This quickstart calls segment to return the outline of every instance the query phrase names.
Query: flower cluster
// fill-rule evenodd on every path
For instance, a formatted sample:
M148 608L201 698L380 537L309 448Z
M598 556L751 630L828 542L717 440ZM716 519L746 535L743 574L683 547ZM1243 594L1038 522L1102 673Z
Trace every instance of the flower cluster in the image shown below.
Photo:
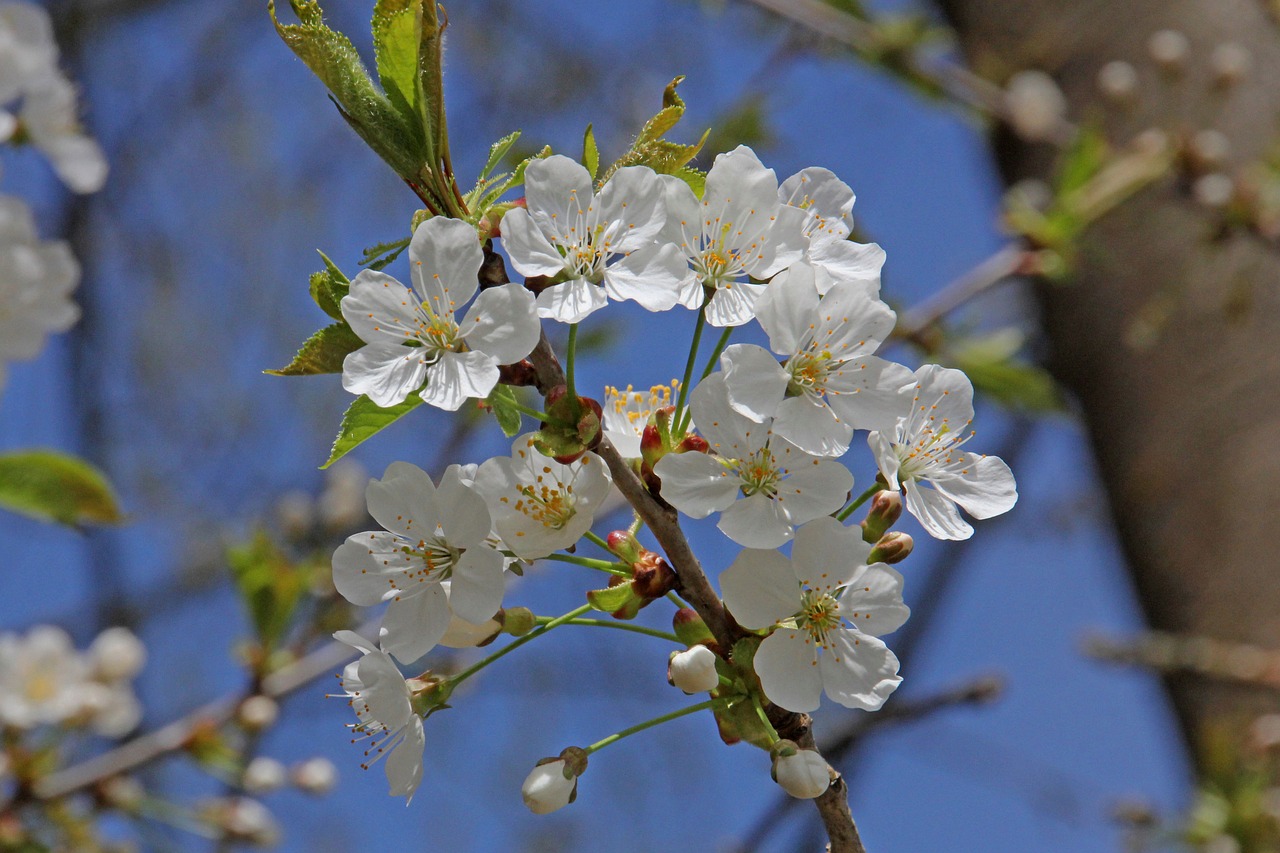
M106 737L120 737L134 728L141 718L141 708L130 684L145 664L146 652L140 641L126 628L111 628L101 633L84 653L76 650L68 634L54 626L36 626L24 636L0 633L0 728L27 730L48 726L85 726Z
M745 696L799 713L818 709L823 695L848 708L877 710L901 682L898 660L882 639L906 621L902 576L889 565L910 554L910 536L890 529L905 507L933 537L959 540L973 532L956 507L982 519L1010 510L1018 493L1004 462L960 449L972 437L973 389L962 372L930 364L914 371L876 354L895 331L896 315L879 297L880 247L849 241L854 193L827 169L808 168L782 182L745 146L717 157L701 187L637 164L618 168L597 185L586 168L563 155L534 159L525 171L526 197L492 230L524 282L482 289L460 322L453 317L476 293L483 254L476 228L459 219L430 218L408 244L414 284L408 288L381 272L364 271L352 283L341 312L366 345L345 359L343 386L387 407L415 395L440 408L455 410L467 399L490 398L500 379L529 374L543 319L570 325L565 387L545 388L546 411L515 407L541 419L541 430L515 437L511 453L466 469L452 465L437 483L416 466L395 462L366 492L369 511L384 529L351 535L332 560L337 590L356 605L387 604L378 644L340 634L363 655L341 678L376 760L385 754L393 793L411 795L421 777L422 714L443 706L454 684L516 646L560 624L592 624L576 616L590 607L622 619L679 588L675 571L635 538L642 524L600 538L590 528L614 486L607 462L630 466L652 496L691 518L717 517L718 529L743 549L719 578L724 602L733 618L732 650L687 608L677 613L667 679L686 694L706 694L728 740L748 739L773 751L775 780L796 797L819 797L831 778L822 757L766 730L747 732L762 715L730 712ZM603 404L576 395L572 377L577 324L622 299L658 313L680 306L698 313L685 379L642 392L605 387ZM588 593L589 604L560 618L515 619L503 606L507 568L543 559L574 563L612 573L608 588ZM608 740L543 760L524 783L524 801L539 814L572 802L588 756ZM440 643L481 645L505 632L521 638L453 679L404 679L395 663L410 663ZM852 473L841 462L859 429L866 433L880 476L856 499ZM725 329L700 381L693 381L701 333L706 325ZM756 320L769 346L728 342L734 329ZM584 536L610 554L605 561L574 554ZM871 510L861 526L845 520L867 500Z
M106 180L107 167L103 152L96 142L84 133L78 121L76 88L57 67L59 52L53 37L53 28L47 11L40 5L19 1L0 4L0 141L29 142L47 156L61 179L76 193L92 193L100 189Z
M4 386L6 362L32 359L41 351L48 334L68 330L78 319L81 313L69 296L79 282L80 268L68 247L63 241L39 241L31 212L21 199L0 195L0 388Z

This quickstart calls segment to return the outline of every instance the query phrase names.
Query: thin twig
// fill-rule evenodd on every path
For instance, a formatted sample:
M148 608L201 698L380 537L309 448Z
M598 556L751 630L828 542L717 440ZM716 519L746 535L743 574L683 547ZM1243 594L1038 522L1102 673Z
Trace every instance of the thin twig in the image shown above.
M1029 253L1026 247L1017 242L1006 246L989 256L963 275L949 283L918 305L903 314L894 331L894 336L908 340L914 340L951 312L983 293L1025 270Z

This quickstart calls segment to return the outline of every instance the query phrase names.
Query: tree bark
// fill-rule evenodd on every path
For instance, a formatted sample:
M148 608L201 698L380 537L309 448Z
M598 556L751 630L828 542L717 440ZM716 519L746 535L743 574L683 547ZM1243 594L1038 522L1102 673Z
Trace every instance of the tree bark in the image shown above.
M1280 247L1240 230L1223 233L1221 216L1193 202L1185 179L1170 177L1123 204L1087 230L1071 282L1041 289L1043 322L1051 347L1051 369L1080 402L1136 588L1151 625L1158 629L1280 649ZM941 0L973 70L1000 84L1018 69L1037 68L1052 74L1067 95L1072 120L1101 116L1109 139L1122 143L1150 126L1182 134L1216 127L1232 142L1227 173L1265 157L1276 146L1280 114L1280 33L1265 0ZM1178 674L1168 679L1176 711L1193 746L1212 722L1280 709L1278 692ZM997 129L991 141L1006 180L1049 176L1054 152ZM1140 73L1139 99L1129 108L1103 108L1094 82L1099 68L1114 59L1129 61ZM1235 41L1252 53L1252 67L1244 80L1230 91L1214 84L1210 57L1215 45ZM1168 27L1186 34L1192 46L1181 75L1161 71L1146 53L1150 34Z

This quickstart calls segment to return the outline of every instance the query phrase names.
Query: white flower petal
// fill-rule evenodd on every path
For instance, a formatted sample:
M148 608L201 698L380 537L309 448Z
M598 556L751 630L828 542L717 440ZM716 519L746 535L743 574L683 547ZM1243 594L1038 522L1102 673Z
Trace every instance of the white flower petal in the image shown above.
M842 240L850 233L852 225L851 211L856 199L852 189L829 170L821 167L808 167L788 178L779 188L779 197L782 203L806 210L810 215L805 229L812 246L819 246L837 240Z
M730 566L721 573L719 580L724 601L738 623L750 629L759 629L767 627L798 612L801 606L800 588L790 568L788 560L775 550L746 549L741 552Z
M765 290L765 286L746 282L734 282L717 288L706 308L707 323L715 327L722 327L738 326L747 323L754 317L755 303L758 298Z
M791 475L778 484L777 502L784 506L792 523L798 525L840 509L844 504L853 485L853 476L842 464L828 459L814 460L806 454L787 463Z
M758 279L766 279L802 260L808 248L808 241L803 232L806 216L804 212L792 207L782 206L778 210L766 237L762 253L749 259L746 265L747 273Z
M406 725L414 716L404 678L387 653L374 648L357 661L355 667L358 682L350 687L344 680L343 688L350 691L354 685L359 691L358 704L368 707L362 711L361 720L372 718L384 727L393 731Z
M777 548L792 538L792 522L781 503L763 494L756 494L738 500L722 512L717 527L731 539L744 547L762 549Z
M731 505L734 501L740 486L737 476L715 458L705 453L667 453L654 467L654 472L662 481L662 497L686 515L695 518L704 518Z
M965 467L954 476L929 478L939 492L956 502L975 518L984 519L1005 513L1015 505L1018 496L1015 479L1007 464L997 457L966 454Z
M753 665L766 697L775 704L790 711L805 713L819 708L823 687L823 679L818 666L816 651L806 632L797 629L779 628L762 642L754 657Z
M407 340L412 340L416 329L416 298L410 290L390 275L372 270L364 270L351 281L348 294L342 298L340 305L343 316L357 336L369 343L379 343L398 346Z
M448 411L456 411L470 398L482 399L488 396L498 382L499 376L498 366L493 358L485 353L472 351L464 353L444 352L436 363L426 368L426 385L419 393L424 402Z
M731 408L724 374L714 372L695 387L689 397L689 407L702 435L716 452L728 458L735 459L743 457L764 444L768 436L768 426L756 422Z
M834 518L823 516L809 522L797 529L792 547L790 565L796 580L814 590L829 592L845 585L858 573L864 570L872 546L862 540L861 529L857 526L846 526Z
M603 285L609 297L619 300L633 300L647 310L656 312L669 310L680 302L689 273L686 261L674 244L653 244L636 250L622 260L608 267L604 272Z
M845 240L837 240L810 249L809 261L819 270L814 282L820 294L826 294L837 282L856 282L872 286L875 292L879 291L881 273L886 259L886 252L876 243L863 244Z
M653 170L646 166L628 166L616 171L601 191L597 203L599 207L599 223L607 225L606 235L613 237L609 246L611 252L632 252L649 244L656 238L666 222L667 211L663 184Z
M380 641L382 646L399 661L408 665L417 660L434 648L449 627L451 612L447 596L438 583L424 584L425 590L414 590L415 594L393 599L388 606L381 629Z
M527 211L522 208L513 208L504 215L501 221L502 241L503 247L516 270L526 277L541 276L554 276L566 268L566 261L547 238Z
M848 450L854 428L836 416L832 408L821 401L807 396L786 398L778 405L772 425L773 432L807 453L825 457L840 457Z
M490 534L491 518L485 499L476 488L462 480L460 467L451 465L442 477L436 492L436 502L440 515L440 524L446 538L453 547L469 548L482 542Z
M885 478L890 488L896 491L899 487L898 473L900 465L900 461L893 447L892 440L887 436L878 431L871 431L868 435L868 443L875 459L880 472Z
M540 317L568 324L578 323L606 305L608 300L602 287L592 284L584 279L579 278L545 288L536 298L537 312Z
M471 348L490 356L499 364L511 364L527 357L536 345L542 331L537 318L534 295L518 284L507 284L482 291L470 308L459 327L459 334Z
M910 610L903 602L904 579L900 573L885 564L874 564L853 579L840 598L840 614L864 634L878 637L896 631L909 618Z
M478 274L483 261L483 253L474 227L460 220L441 217L434 217L420 224L414 234L408 250L415 287L423 300L439 316L452 316L478 289Z
M769 351L759 346L748 344L734 344L725 349L720 360L724 384L730 405L735 412L761 424L775 414L786 393L790 376Z
M757 319L768 335L771 349L776 353L789 355L798 351L806 337L813 330L815 317L819 309L819 299L814 280L814 269L806 263L798 263L779 273L771 282L755 306Z
M921 524L928 533L935 538L947 540L963 540L972 537L973 528L962 519L954 502L948 497L933 489L924 487L918 482L908 480L905 484L905 507Z
M829 376L826 383L827 399L833 411L853 429L892 430L900 417L910 410L915 392L912 372L905 366L873 356L864 357L846 362Z
M367 396L379 407L388 408L399 404L421 386L428 373L423 348L407 347L396 344L370 344L345 356L343 367L342 384L344 389L354 394Z
M423 753L425 741L422 719L416 716L406 724L401 740L386 760L385 772L389 783L389 795L394 796L405 796L407 806L420 784L423 773Z
M501 606L505 589L504 560L501 554L486 546L477 546L468 549L459 559L452 577L449 600L453 613L472 624L479 624L491 619Z
M365 494L369 512L384 529L399 534L412 541L435 533L440 517L435 487L428 475L418 467L406 462L394 462L387 468L382 479L369 481Z
M828 697L846 707L877 711L902 681L898 674L899 660L880 639L849 630L835 630L828 635L829 646L818 662L821 679Z
M541 230L555 241L567 244L574 242L570 235L570 228L578 226L580 220L585 220L587 208L592 205L594 196L590 175L583 166L562 155L554 155L546 158L532 160L526 168L524 181L527 207L535 222Z

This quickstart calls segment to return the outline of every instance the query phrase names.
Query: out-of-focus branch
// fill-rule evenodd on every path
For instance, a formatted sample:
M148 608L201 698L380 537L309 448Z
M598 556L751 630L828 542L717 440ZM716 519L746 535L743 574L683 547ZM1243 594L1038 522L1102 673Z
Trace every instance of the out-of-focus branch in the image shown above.
M924 301L901 315L893 336L907 340L916 340L933 325L961 306L1012 277L1025 273L1032 253L1024 245L1016 243L1004 247L980 262L969 271L934 293Z
M1201 636L1185 636L1159 631L1149 631L1129 640L1120 640L1099 635L1087 636L1081 645L1085 655L1108 663L1144 667L1164 674L1187 673L1203 677L1253 686L1272 691L1280 690L1280 651L1251 644L1225 641Z

